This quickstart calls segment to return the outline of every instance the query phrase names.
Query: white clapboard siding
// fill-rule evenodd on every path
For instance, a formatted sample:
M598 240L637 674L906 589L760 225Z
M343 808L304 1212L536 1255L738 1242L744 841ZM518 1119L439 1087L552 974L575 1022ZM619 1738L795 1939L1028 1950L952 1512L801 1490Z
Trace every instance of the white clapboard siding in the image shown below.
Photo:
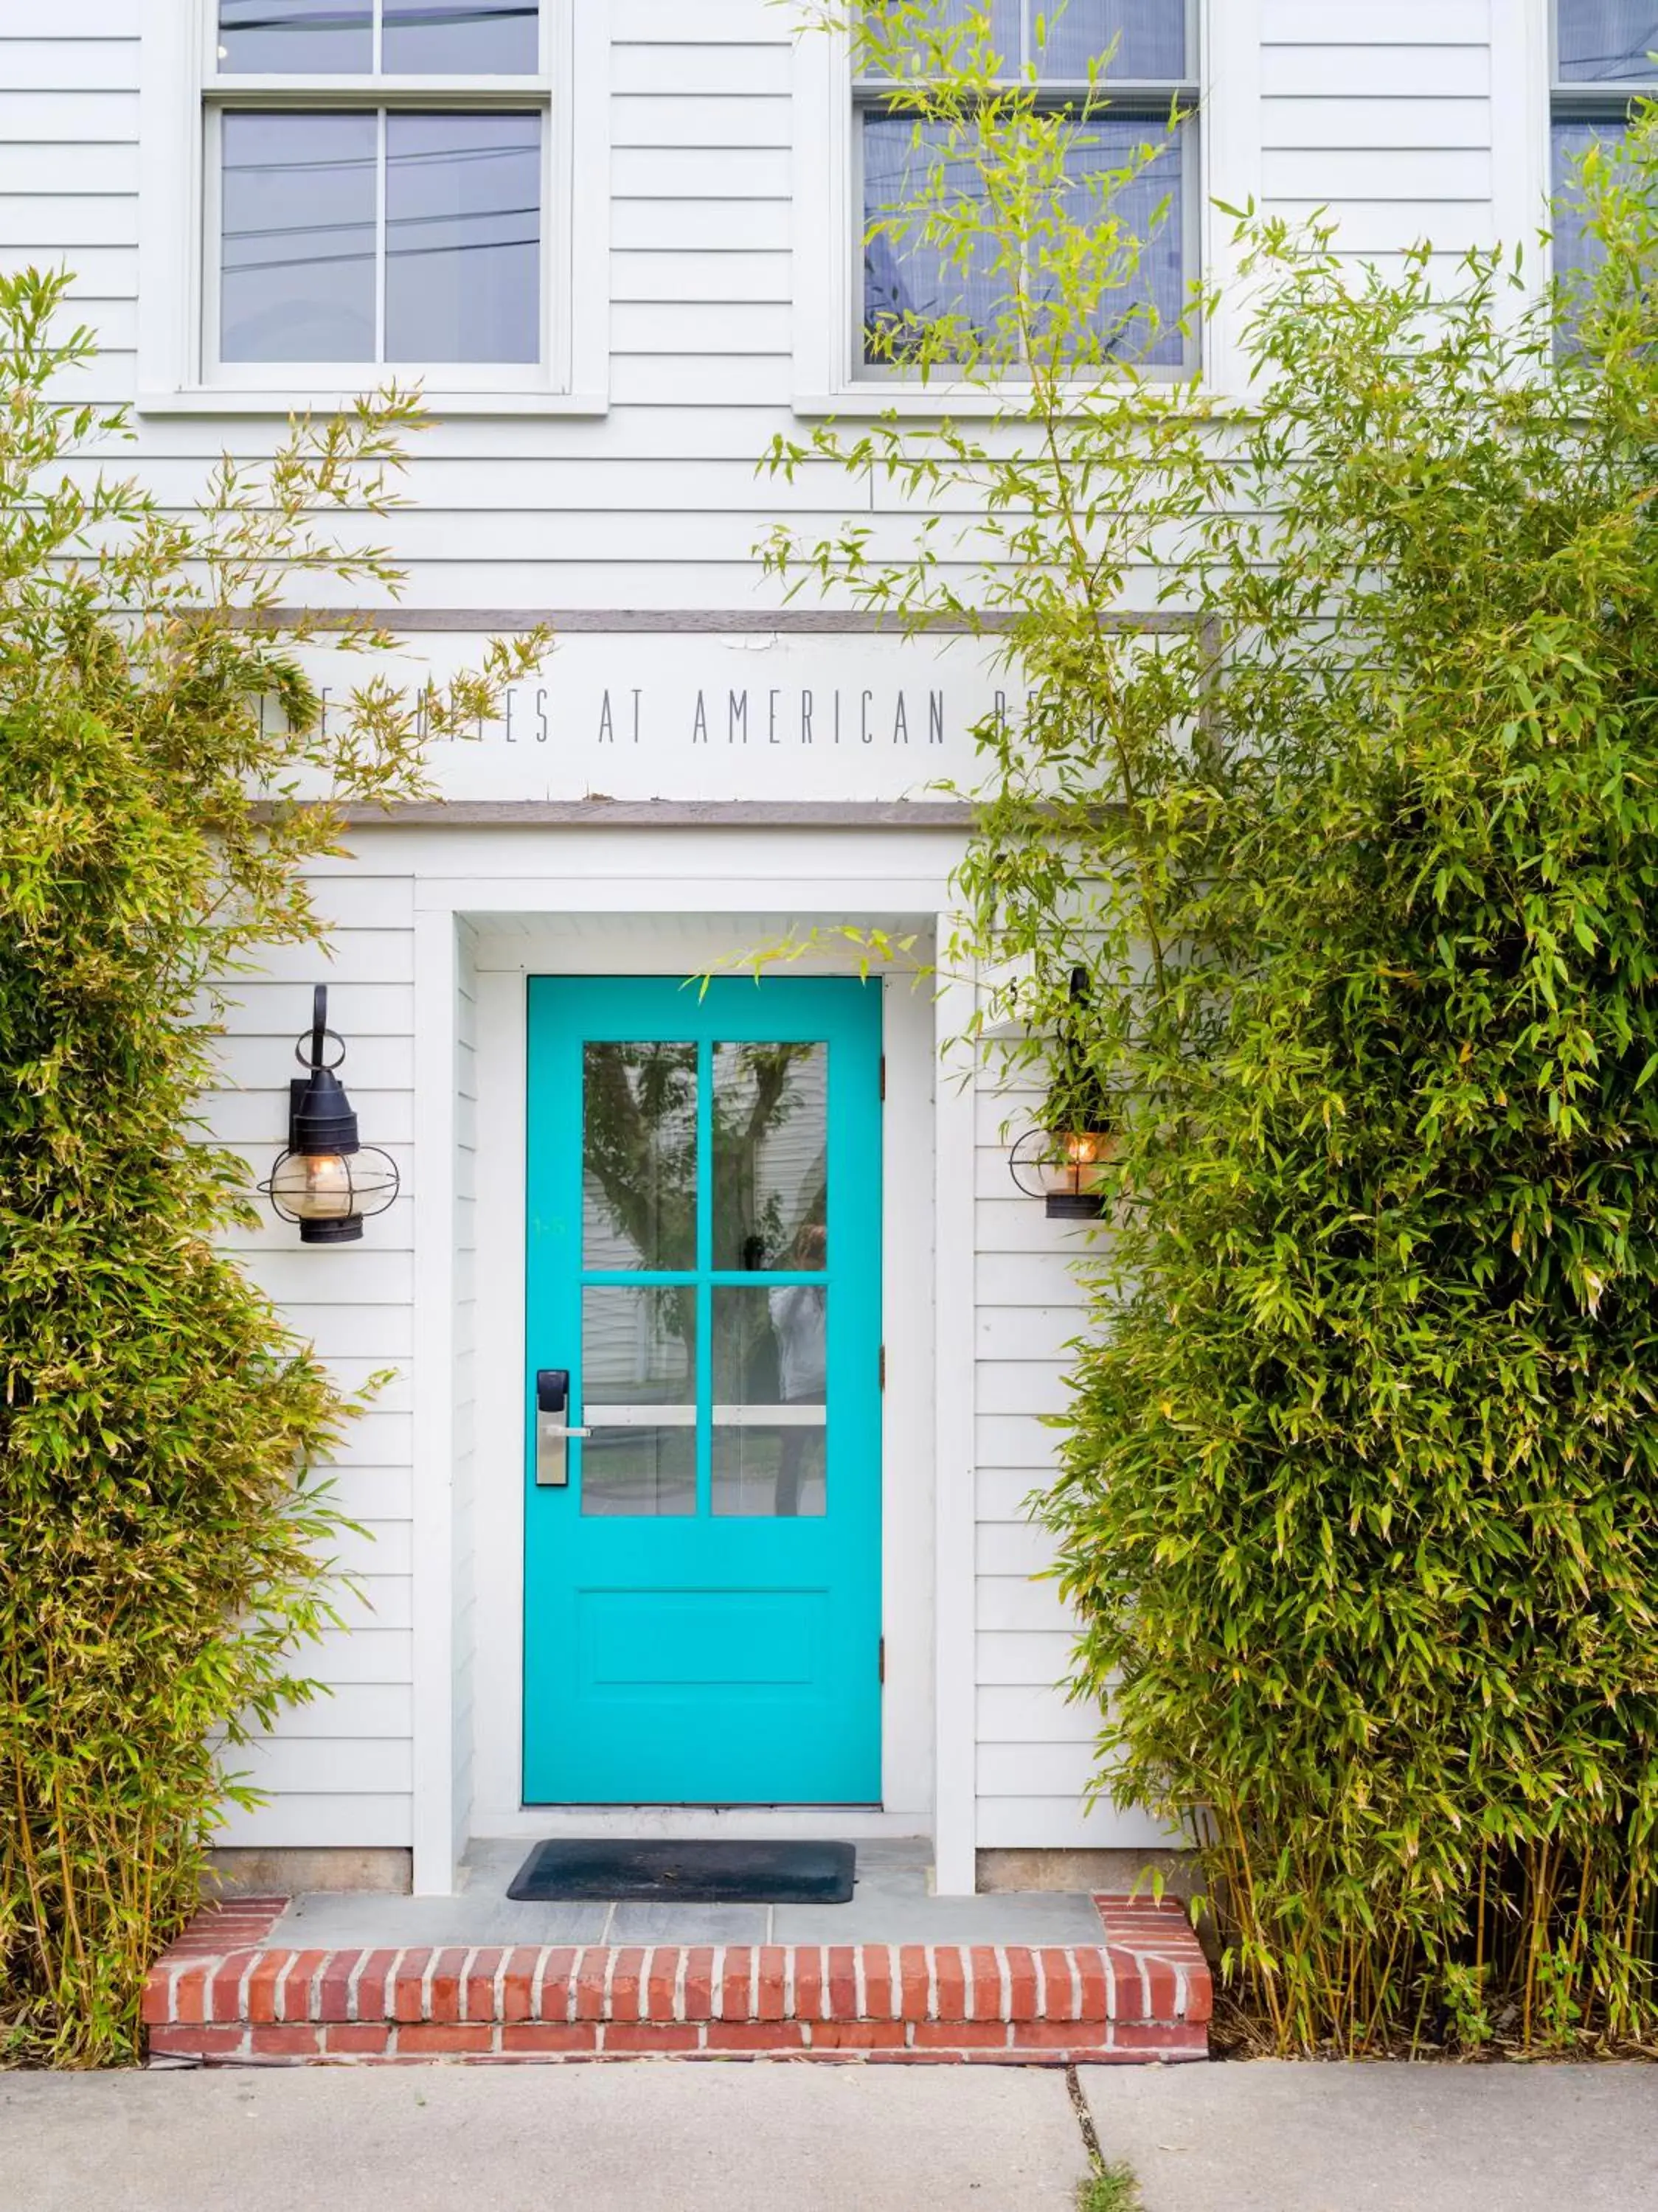
M615 149L640 149L695 148L711 150L722 156L733 149L789 149L791 108L787 94L768 98L702 94L683 88L670 95L613 96L611 105L611 142Z
M684 6L681 0L612 0L611 17L613 43L619 48L632 46L672 46L680 42L745 47L767 44L787 51L793 27L787 11L770 5L768 0L697 0L693 7Z
M411 1526L406 1513L399 1518L375 1518L373 1508L396 1504L394 1499L371 1499L369 1513L357 1516L355 1527L340 1530L326 1547L329 1557L341 1573L356 1577L406 1577L412 1571Z
M1050 1796L1024 1786L1006 1795L980 1794L978 1808L978 1844L982 1848L1029 1848L1033 1835L1043 1846L1054 1849L1137 1849L1167 1846L1171 1838L1155 1822L1139 1812L1118 1810L1107 1799L1085 1813L1081 1798L1073 1792Z
M34 194L81 196L136 195L137 185L137 149L130 131L112 140L103 133L98 140L84 144L34 139L22 143L0 140L0 195ZM69 118L53 117L53 128L68 128Z
M394 1374L368 1409L347 1425L332 1468L316 1470L340 1509L362 1528L340 1532L326 1550L348 1583L333 1595L343 1623L296 1654L295 1668L336 1693L283 1714L273 1735L226 1759L272 1795L263 1811L236 1814L223 1839L267 1844L402 1845L409 1841L413 1676L412 1624L412 1208L405 1201L367 1225L363 1243L348 1248L304 1247L261 1206L259 1228L226 1239L301 1339L312 1344L342 1385L355 1391L383 1369ZM387 1145L412 1185L413 887L406 876L336 874L332 865L312 883L318 911L335 924L329 946L277 947L259 977L233 980L216 1053L221 1083L201 1104L209 1131L247 1158L251 1181L265 1173L284 1139L292 1042L309 1024L313 983L329 982L329 1018L349 1043L344 1073L367 1142Z
M406 1472L411 1463L412 1419L407 1413L397 1412L373 1403L352 1419L332 1458L332 1468L342 1470L397 1468ZM262 1273L263 1260L252 1263L251 1271L257 1276Z
M11 33L19 11L14 9L0 20L0 52L3 52L4 86L21 98L23 94L80 94L96 90L123 92L133 102L135 137L138 50L134 18L128 11L129 36L95 40L75 38L54 27L54 36L42 36L43 25L35 9L25 8L25 20L15 26L34 34L13 38ZM53 106L39 106L34 129L45 131L58 111Z
M1069 1677L1075 1638L1070 1630L1009 1632L986 1630L977 1636L976 1680L981 1687L1004 1685L1036 1687L1047 1698Z
M335 1467L318 1475L318 1484L326 1483L332 1503L348 1517L379 1530L388 1522L399 1522L406 1528L411 1518L412 1496L411 1470L406 1466L381 1467Z
M406 1689L411 1682L412 1638L409 1631L358 1626L352 1629L326 1628L317 1640L297 1648L294 1670L302 1677L339 1686L350 1684L373 1684Z
M397 1741L411 1735L412 1718L412 1696L407 1684L354 1682L338 1684L328 1692L291 1711L283 1736L324 1741L333 1740Z
M978 1415L975 1426L975 1455L979 1464L1005 1468L1030 1469L1037 1480L1043 1480L1056 1463L1060 1436L1055 1428L1033 1415Z
M1070 1392L1066 1379L1070 1362L1060 1356L1048 1360L1000 1360L980 1357L976 1404L984 1414L1032 1414L1039 1417L1063 1413L1070 1401Z
M713 95L728 104L739 99L784 100L791 90L791 59L786 45L639 43L619 39L613 44L612 82L616 95L655 95L674 100L687 95Z
M214 1836L215 1844L229 1848L308 1849L334 1842L361 1849L407 1848L412 1841L411 1797L407 1789L374 1795L357 1790L339 1793L304 1791L271 1779L267 1773L260 1785L271 1793L268 1802L250 1813L233 1807ZM332 1747L336 1765L344 1770L348 1765L338 1745Z
M874 515L877 556L912 544L917 503L809 465L789 485L756 477L754 463L777 432L794 436L793 16L768 0L609 0L611 361L607 413L585 420L442 419L418 441L406 487L414 504L374 530L409 567L411 605L613 609L771 608L778 586L756 571L753 549L780 514L815 538L860 510ZM282 1142L291 1039L307 1024L311 983L328 979L366 1140L390 1147L406 1178L405 1198L350 1252L303 1248L267 1213L225 1241L350 1389L389 1364L393 1381L344 1436L336 1458L340 1504L374 1534L348 1547L363 1589L340 1601L350 1630L329 1630L300 1662L340 1692L332 1708L289 1714L259 1760L270 1806L232 1819L228 1842L405 1845L411 1840L414 1214L413 880L369 855L321 867L315 896L332 930L332 961L308 945L274 951L262 979L237 985L204 1120L258 1181ZM978 1841L986 1846L1149 1843L1150 1825L1103 1805L1083 1815L1088 1730L1059 1692L1075 1635L1024 1501L1052 1474L1059 1437L1041 1418L1064 1409L1090 1232L1050 1220L1008 1179L1003 1122L1033 1103L987 1081L975 1103ZM1492 38L1517 36L1518 0L1260 0L1260 185L1267 210L1295 219L1329 207L1344 252L1392 261L1419 238L1449 255L1491 240L1507 186L1493 172ZM182 0L0 0L0 269L34 260L76 270L76 311L101 330L108 351L64 396L126 398L136 391L139 29L146 10ZM464 1820L476 1694L472 1655L475 1058L463 944L453 1218L458 1352L450 1455L456 1553L454 1759ZM283 435L271 418L148 416L118 465L147 471L159 499L188 505L223 447L257 459ZM972 485L952 482L927 502L939 513L972 514ZM318 583L314 600L338 605L358 594ZM943 544L948 574L965 579L961 549Z
M407 1573L401 1575L359 1574L341 1587L335 1599L342 1627L410 1628L413 1624L411 1585Z
M21 88L9 66L6 81L0 87L0 143L10 149L30 145L43 148L64 143L83 147L108 143L125 146L130 159L135 151L138 126L137 97L132 91L90 88L59 89L50 104L39 97L39 88ZM23 173L27 189L43 189L31 171Z
M1026 1503L1040 1486L1045 1471L1027 1466L1009 1468L992 1466L981 1461L977 1468L975 1481L976 1510L980 1524L1028 1524L1030 1518Z
M1074 1262L1087 1243L1011 1183L1007 1146L1033 1118L1039 1096L1025 1084L1003 1084L993 1066L982 1075L975 1101L977 1213L980 1229L976 1268L976 1823L978 1845L1066 1848L1073 1844L1077 1799L1052 1781L1056 1756L1068 1775L1090 1771L1086 1752L1099 1719L1067 1702L1058 1686L1073 1640L1069 1616L1051 1581L1037 1579L1053 1559L1052 1537L1027 1517L1024 1501L1051 1478L1058 1434L1039 1416L1064 1409L1067 1344L1080 1333L1084 1310ZM1107 1807L1090 1824L1100 1844L1136 1843Z
M1491 80L1490 43L1484 34L1466 44L1367 46L1363 65L1364 98L1370 100L1411 100L1422 93L1429 56L1435 90L1442 100L1479 100L1489 96ZM1261 89L1266 100L1344 100L1351 80L1349 49L1325 35L1304 43L1290 43L1282 35L1280 10L1269 19L1274 33L1262 52Z
M263 1736L246 1745L229 1747L222 1756L226 1768L244 1777L251 1786L277 1791L291 1791L320 1796L368 1791L377 1795L408 1792L411 1771L411 1743L408 1735L377 1735L352 1739L305 1735L290 1731L280 1736ZM291 1717L302 1728L310 1710L302 1706Z
M1423 237L1450 253L1491 242L1497 185L1492 168L1491 54L1494 5L1510 38L1521 35L1516 0L1344 0L1341 5L1309 4L1309 0L1262 0L1261 185L1266 210L1299 220L1324 207L1338 222L1343 248L1361 254L1394 252Z

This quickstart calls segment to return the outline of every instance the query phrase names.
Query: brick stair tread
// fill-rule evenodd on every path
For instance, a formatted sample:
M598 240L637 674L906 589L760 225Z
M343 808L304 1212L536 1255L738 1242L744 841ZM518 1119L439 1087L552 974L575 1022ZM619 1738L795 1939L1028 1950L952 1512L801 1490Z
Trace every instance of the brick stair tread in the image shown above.
M1099 1945L620 1945L325 1950L263 1948L287 1900L242 1899L204 1911L151 1971L143 2002L153 2060L275 2063L667 2055L1009 2060L1025 2063L1204 2057L1212 1995L1207 1963L1177 1904L1100 1897Z

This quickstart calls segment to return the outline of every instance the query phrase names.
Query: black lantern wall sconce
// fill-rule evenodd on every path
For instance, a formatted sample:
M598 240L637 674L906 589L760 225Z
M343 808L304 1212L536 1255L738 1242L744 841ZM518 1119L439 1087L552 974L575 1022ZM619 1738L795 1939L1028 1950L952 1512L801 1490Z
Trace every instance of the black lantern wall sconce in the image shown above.
M364 1218L386 1212L399 1194L400 1179L395 1163L385 1152L360 1144L357 1118L336 1072L345 1056L344 1042L326 1026L327 986L314 988L312 1029L296 1042L296 1055L308 1073L290 1080L289 1144L260 1188L280 1218L298 1224L302 1243L336 1244L361 1239ZM330 1040L339 1048L332 1063L326 1058Z
M1048 1218L1073 1220L1101 1219L1111 1207L1110 1169L1118 1148L1118 1119L1109 1096L1088 1072L1073 1021L1062 1030L1056 1073L1059 1078L1050 1097L1050 1118L1022 1134L1011 1149L1009 1168L1017 1187L1027 1195L1043 1198ZM1070 1005L1080 1008L1087 1000L1087 971L1079 966L1072 970L1070 984Z

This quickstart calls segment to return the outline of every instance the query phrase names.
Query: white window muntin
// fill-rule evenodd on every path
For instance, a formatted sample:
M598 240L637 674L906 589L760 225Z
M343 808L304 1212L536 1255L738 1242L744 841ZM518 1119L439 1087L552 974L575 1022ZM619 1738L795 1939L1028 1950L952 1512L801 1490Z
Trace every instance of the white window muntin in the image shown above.
M566 56L569 0L539 0L536 70L513 75L225 70L219 66L219 0L204 0L200 11L201 90L198 375L214 389L331 392L387 379L424 383L448 392L530 392L558 389L567 380L569 249L568 114L571 104ZM457 362L435 358L385 360L387 118L393 115L513 114L534 112L539 125L539 359L532 362ZM373 115L375 119L375 359L224 361L221 353L224 117L236 112ZM373 0L373 54L378 63L387 0Z
M1186 69L1179 78L1138 79L1112 75L1091 86L1087 78L1042 77L1039 88L1039 106L1053 111L1093 100L1097 118L1166 126L1173 106L1180 111L1178 137L1181 176L1180 231L1182 282L1186 294L1202 269L1204 180L1199 123L1202 0L1168 0L1182 15ZM904 382L911 376L901 366L866 361L864 240L869 217L864 168L865 119L871 116L902 117L905 110L893 104L893 82L853 73L850 78L851 125L849 208L853 219L849 249L846 296L851 309L845 367L853 382ZM1192 374L1201 364L1201 334L1195 324L1187 331L1179 363L1146 364L1142 374L1173 380ZM1033 23L1042 0L1022 0L1020 9L1023 62L1033 58ZM1023 82L1016 70L1000 81L1012 86Z

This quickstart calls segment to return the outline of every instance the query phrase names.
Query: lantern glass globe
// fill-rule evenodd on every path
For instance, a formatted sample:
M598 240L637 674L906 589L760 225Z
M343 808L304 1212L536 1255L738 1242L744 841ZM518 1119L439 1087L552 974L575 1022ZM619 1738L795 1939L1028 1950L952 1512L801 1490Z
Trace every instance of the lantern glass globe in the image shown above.
M356 1209L352 1172L346 1158L339 1154L288 1154L271 1177L271 1195L300 1220L335 1220L349 1218Z

